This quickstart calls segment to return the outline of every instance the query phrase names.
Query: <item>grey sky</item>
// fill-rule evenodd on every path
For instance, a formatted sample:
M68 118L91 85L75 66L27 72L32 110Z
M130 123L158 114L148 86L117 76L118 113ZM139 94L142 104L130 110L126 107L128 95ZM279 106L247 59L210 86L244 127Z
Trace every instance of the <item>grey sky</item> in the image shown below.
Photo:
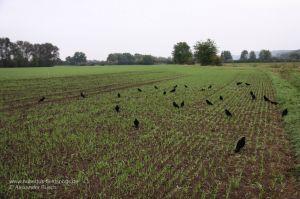
M150 54L157 56L170 56L174 44L180 41L186 41L192 47L196 41L210 38L215 40L220 50L229 50L234 54L239 54L242 49L257 50L264 48L272 50L280 49L300 49L300 0L295 0L0 0L0 37L9 37L12 41L25 40L35 43L51 42L60 48L60 54L62 59L76 51L84 51L89 59L105 59L110 52L124 52Z

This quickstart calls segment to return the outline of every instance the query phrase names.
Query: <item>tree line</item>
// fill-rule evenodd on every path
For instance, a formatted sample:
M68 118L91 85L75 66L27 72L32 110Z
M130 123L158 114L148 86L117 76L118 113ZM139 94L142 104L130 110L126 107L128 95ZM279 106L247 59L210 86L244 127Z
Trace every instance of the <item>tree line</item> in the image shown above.
M113 53L109 54L106 60L106 61L91 60L87 60L86 56L84 52L75 52L73 56L70 56L66 57L66 61L61 64L68 65L143 65L164 64L169 64L173 63L171 58L160 57L156 57L151 55L145 55L139 54L137 53L133 55L130 53Z
M38 67L60 65L141 65L164 64L194 64L199 63L202 65L222 65L222 63L243 62L263 62L286 61L300 61L300 52L296 51L290 54L280 58L272 56L271 52L268 50L262 50L257 54L253 51L248 52L247 50L242 50L239 60L234 60L229 50L222 51L218 56L218 49L216 44L213 40L209 39L205 41L198 41L193 47L194 52L192 52L191 47L185 42L179 42L174 45L172 53L172 57L164 58L166 57L157 57L150 55L123 53L110 53L105 61L91 60L87 60L87 57L84 52L75 52L73 56L66 57L65 61L60 60L59 55L59 48L51 43L35 44L31 44L30 42L24 41L11 42L9 38L0 38L0 67Z
M109 54L107 58L106 63L110 65L136 65L134 64L140 65L144 65L163 64L168 64L172 63L172 58L158 57L157 57L150 55L145 55L139 54L137 53L133 55L129 53L111 53L113 54Z
M258 57L257 57L255 52L253 51L248 52L247 50L243 50L241 53L240 58L238 61L239 62L270 62L276 60L274 59L276 58L272 57L272 53L268 50L267 50L264 49L259 52Z
M278 57L279 56L273 56L270 50L262 49L257 53L254 51L243 50L240 55L240 56L239 60L233 60L232 56L230 51L222 51L221 56L223 62L228 63L236 62L237 63L242 63L261 62L289 62L300 61L300 51L294 51L290 53L285 54Z
M57 64L60 62L59 55L59 48L50 43L36 44L31 44L30 42L24 41L11 42L9 38L0 38L0 67L29 67L52 66Z

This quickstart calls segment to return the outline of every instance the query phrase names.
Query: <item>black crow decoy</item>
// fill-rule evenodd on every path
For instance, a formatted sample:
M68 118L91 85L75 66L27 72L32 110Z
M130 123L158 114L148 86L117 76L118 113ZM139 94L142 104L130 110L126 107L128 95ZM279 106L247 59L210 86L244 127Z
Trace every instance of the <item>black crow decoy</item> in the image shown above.
M120 98L121 96L120 92L119 94L118 92L117 97Z
M139 128L139 122L136 118L134 121L134 126L135 128Z
M282 112L282 117L283 117L287 115L288 115L288 109L284 109Z
M226 109L225 108L225 113L228 117L232 117L232 115L230 111Z
M211 89L212 87L212 85L210 85L209 84L208 89Z
M252 98L253 101L254 99L255 101L256 97L252 91L250 91L250 94Z
M189 86L185 85L184 84L185 88L189 88L187 87Z
M237 82L236 85L238 85L242 84L242 82Z
M263 97L265 101L270 102L270 99L264 95Z
M205 91L204 87L203 89L202 87L201 91Z
M176 88L173 88L170 92L172 93L176 91Z
M136 89L140 92L142 92L142 90L140 88Z
M115 107L116 112L119 112L120 110L120 108L117 104Z
M80 94L82 98L85 98L86 97L84 93L82 91Z
M244 147L246 142L246 138L245 137L241 137L243 138L240 138L236 145L236 147L234 151L236 152L234 153L237 153Z
M244 84L248 86L252 84L246 83Z
M184 105L184 101L181 102L181 107L185 106Z
M173 106L176 108L179 108L179 105L175 102L173 102Z
M206 103L209 105L213 105L213 103L208 100L206 100Z
M178 86L179 85L175 85L174 88L177 88Z
M39 103L44 101L45 99L44 95L42 98L40 98L38 102L39 102Z
M219 99L222 100L223 100L223 96L220 96Z
M153 87L156 89L158 89L158 87L156 86Z
M163 95L166 95L166 91L165 92L164 90Z

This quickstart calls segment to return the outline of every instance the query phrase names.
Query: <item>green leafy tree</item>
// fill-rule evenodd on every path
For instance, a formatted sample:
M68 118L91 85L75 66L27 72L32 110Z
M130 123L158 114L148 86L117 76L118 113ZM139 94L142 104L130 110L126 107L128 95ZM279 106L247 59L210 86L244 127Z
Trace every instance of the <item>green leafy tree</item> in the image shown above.
M247 50L243 50L241 53L240 57L240 61L247 61L248 59L248 51Z
M113 64L118 64L118 58L119 54L117 53L112 53L108 55L107 59L107 63L110 64L115 65Z
M59 57L59 49L55 46L50 43L47 43L43 44L35 44L33 45L33 49L32 60L33 66L39 67L40 66L53 66L57 61Z
M0 38L0 65L5 67L9 67L13 66L13 63L11 55L12 55L12 43L9 38Z
M294 60L300 60L300 54L295 52L294 52L289 55L289 59Z
M261 50L259 53L259 60L265 62L273 60L272 59L272 55L270 51L268 50Z
M73 56L71 58L70 56L66 57L66 63L70 65L86 65L87 63L87 59L85 53L81 52L75 52Z
M121 53L123 54L119 54L118 57L118 64L123 65L127 65L134 64L134 56L129 53Z
M254 51L250 51L249 56L249 61L253 61L251 62L256 61L257 57L256 59L256 55Z
M7 67L16 67L33 66L37 67L46 66L52 66L56 64L59 59L59 48L50 43L38 44L32 44L28 42L24 41L17 41L16 43L10 42L9 38L0 38L0 66Z
M151 65L155 63L155 57L154 57L150 55L144 55L142 60L142 64L147 65Z
M233 60L232 56L230 51L222 51L221 54L221 60L224 62L232 62Z
M74 63L77 65L80 64L84 64L88 61L87 60L85 53L81 52L75 52L73 58L72 58Z
M198 63L201 63L201 65L213 65L217 64L216 61L217 59L218 61L217 54L218 50L214 41L210 39L206 40L208 41L201 42L197 42L195 46L194 47L195 52L194 55Z
M192 53L190 49L190 46L185 42L180 42L174 45L174 49L172 53L174 62L177 64L191 64L192 62Z

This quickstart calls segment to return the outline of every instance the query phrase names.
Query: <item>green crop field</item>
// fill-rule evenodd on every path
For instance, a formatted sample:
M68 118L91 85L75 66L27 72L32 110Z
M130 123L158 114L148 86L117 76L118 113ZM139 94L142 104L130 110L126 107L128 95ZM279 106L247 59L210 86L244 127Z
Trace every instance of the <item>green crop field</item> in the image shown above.
M237 64L220 67L185 66L173 65L143 66L109 66L75 67L65 66L44 68L0 69L0 158L0 198L122 198L290 198L300 198L299 166L300 148L300 64ZM246 146L238 153L233 152L237 142L242 136L246 136ZM280 104L275 105L262 99L264 95ZM281 111L287 107L289 112L287 116L281 117ZM180 104L184 101L184 107L174 108L173 102ZM135 128L133 123L135 119L139 120L139 127ZM233 114L229 118L225 113L226 108ZM250 90L255 94L256 99L252 100ZM117 104L120 108L120 112L114 111ZM213 105L207 105L206 100L212 101ZM169 92L177 85L176 92ZM43 95L46 100L38 102ZM82 91L86 98L79 96ZM48 184L41 181L48 179ZM243 82L240 86L236 82ZM121 97L116 97L119 92ZM218 99L223 95L223 100Z

